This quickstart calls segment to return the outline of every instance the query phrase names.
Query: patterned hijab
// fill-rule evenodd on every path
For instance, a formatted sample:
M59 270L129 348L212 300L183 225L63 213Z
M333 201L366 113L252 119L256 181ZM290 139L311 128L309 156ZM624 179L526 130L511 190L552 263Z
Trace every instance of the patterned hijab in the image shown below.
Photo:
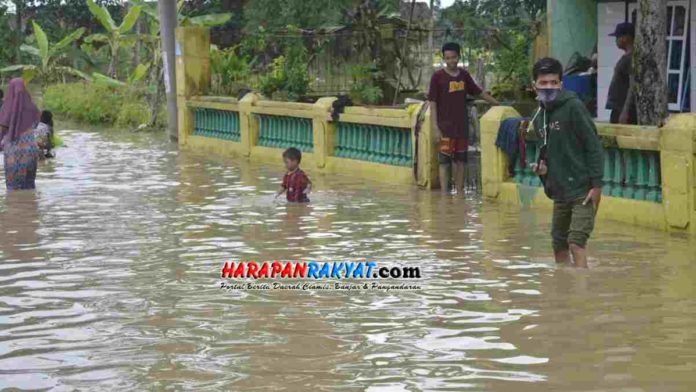
M0 126L8 128L3 134L1 139L3 147L7 143L14 141L22 133L32 128L34 124L39 118L40 113L33 101L22 78L14 78L9 83L7 93L0 111Z

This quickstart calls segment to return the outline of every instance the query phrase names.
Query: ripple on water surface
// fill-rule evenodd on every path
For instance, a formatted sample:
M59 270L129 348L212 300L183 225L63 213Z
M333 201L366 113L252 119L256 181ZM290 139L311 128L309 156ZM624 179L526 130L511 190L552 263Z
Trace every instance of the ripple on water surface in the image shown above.
M37 192L7 194L1 189L0 212L0 388L68 390L326 390L408 391L423 390L531 391L550 390L696 390L693 354L696 349L696 253L693 241L601 221L591 241L592 269L586 272L557 267L551 261L548 236L549 214L482 204L477 197L458 199L408 187L396 187L345 176L311 173L315 186L310 205L290 205L272 200L283 174L281 165L267 167L187 152L178 153L158 136L67 131L56 159L41 164ZM219 275L223 261L234 260L374 260L385 265L396 264L421 267L421 291L326 292L322 291L221 291Z

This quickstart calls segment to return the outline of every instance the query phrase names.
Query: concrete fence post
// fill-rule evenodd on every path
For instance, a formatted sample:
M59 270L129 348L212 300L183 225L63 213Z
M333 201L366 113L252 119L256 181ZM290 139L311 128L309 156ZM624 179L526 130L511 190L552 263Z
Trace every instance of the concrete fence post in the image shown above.
M257 120L252 112L253 107L260 98L256 93L247 93L239 102L240 132L240 139L242 146L242 154L247 157L250 156L252 148L258 144L259 126Z
M435 133L432 125L431 108L427 107L417 140L418 152L416 157L417 161L417 185L429 189L433 189L437 188L439 184L438 167L438 144L435 139ZM418 114L422 107L420 106L411 111L413 127L415 129ZM421 104L426 105L426 103Z
M501 124L505 119L513 117L520 117L519 113L511 107L499 106L490 109L480 120L481 128L481 173L482 179L483 195L488 198L497 198L500 191L500 185L508 179L508 158L495 144L499 128Z
M180 147L187 144L187 138L193 133L194 121L193 114L186 104L186 100L192 96L203 95L208 91L210 84L210 36L209 29L204 27L178 27L176 31L175 53L176 57L176 85L178 116L178 138Z
M336 122L329 121L329 117L333 103L338 98L332 97L322 97L314 104L315 108L315 114L312 121L313 129L313 139L314 143L313 150L316 161L317 168L325 168L327 157L332 156L335 143L335 139L337 130Z
M696 170L695 166L696 144L696 116L689 114L672 115L660 132L660 148L663 201L667 223L670 229L689 231L696 234Z

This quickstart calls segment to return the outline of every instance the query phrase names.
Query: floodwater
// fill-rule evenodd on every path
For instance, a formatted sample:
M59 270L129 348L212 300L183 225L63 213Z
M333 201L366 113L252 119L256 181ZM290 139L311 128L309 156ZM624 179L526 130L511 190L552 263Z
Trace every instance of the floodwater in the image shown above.
M58 151L57 159L41 166L37 191L0 195L0 389L45 390L344 391L696 391L696 249L695 240L600 221L591 245L592 267L588 272L555 266L550 255L549 214L481 203L477 196L460 199L431 192L340 176L312 174L316 191L309 206L291 206L272 200L283 173L281 166L263 167L242 161L191 153L179 153L161 138L121 133L64 131L65 147ZM375 260L383 264L421 266L420 291L227 291L219 289L222 262L235 259Z

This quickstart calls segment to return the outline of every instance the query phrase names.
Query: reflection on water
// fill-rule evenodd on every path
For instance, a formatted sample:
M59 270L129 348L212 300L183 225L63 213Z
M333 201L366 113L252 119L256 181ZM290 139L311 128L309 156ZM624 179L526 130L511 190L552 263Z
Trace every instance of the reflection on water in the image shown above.
M1 193L0 205L0 388L71 390L308 390L414 391L419 390L534 391L694 390L696 384L696 245L693 240L601 222L591 245L593 269L586 271L555 267L550 256L549 213L511 209L432 193L332 175L312 174L316 189L310 205L288 205L272 200L283 174L281 166L264 168L241 161L177 152L160 139L145 135L69 132L57 158L42 165L36 192ZM353 292L219 291L219 270L226 259L261 259L372 260L421 266L424 290L416 292Z

